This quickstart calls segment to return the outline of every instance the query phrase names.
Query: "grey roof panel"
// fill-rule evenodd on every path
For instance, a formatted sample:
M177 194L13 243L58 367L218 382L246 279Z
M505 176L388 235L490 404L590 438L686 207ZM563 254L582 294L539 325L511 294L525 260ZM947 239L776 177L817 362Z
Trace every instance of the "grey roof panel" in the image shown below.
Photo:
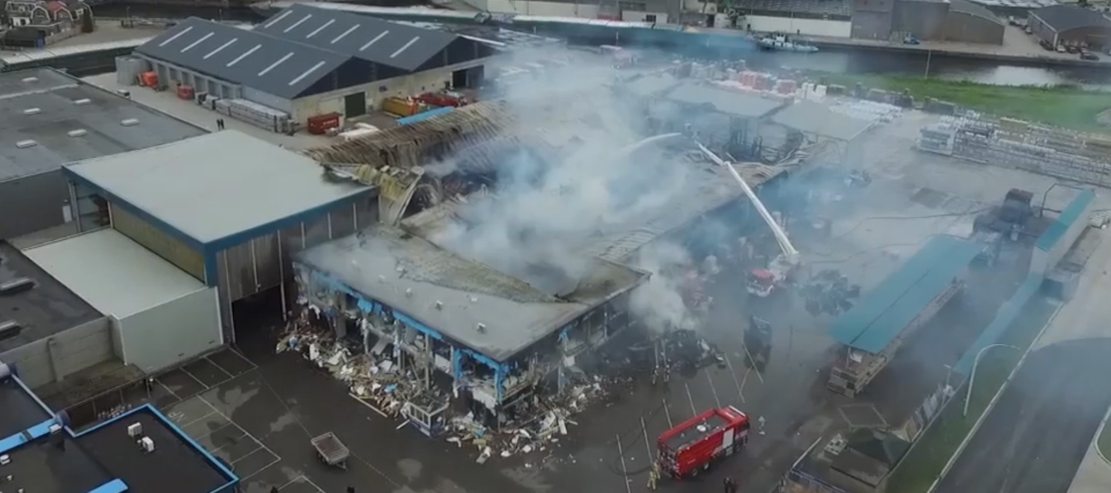
M675 102L689 105L700 106L706 105L721 113L735 117L746 118L760 118L782 106L783 102L770 99L755 95L727 89L708 84L689 82L679 85L667 93L666 98Z
M303 43L380 64L408 71L415 70L459 38L454 34L389 21L339 10L295 4L258 25L254 30L279 38L298 43Z
M871 123L865 120L835 113L827 106L816 102L803 100L790 105L775 113L771 118L772 122L806 133L813 133L820 136L845 141L851 141L869 128Z
M1111 22L1098 12L1074 5L1054 5L1031 11L1031 15L1038 17L1059 33L1081 27L1096 27L1111 30Z
M137 48L139 53L219 78L281 97L293 98L347 61L348 56L246 29L237 28L197 18L189 18Z

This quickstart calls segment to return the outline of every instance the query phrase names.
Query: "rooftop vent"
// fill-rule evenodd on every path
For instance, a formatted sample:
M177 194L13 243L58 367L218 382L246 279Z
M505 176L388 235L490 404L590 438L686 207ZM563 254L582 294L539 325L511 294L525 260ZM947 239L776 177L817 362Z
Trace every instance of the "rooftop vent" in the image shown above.
M82 99L77 99L72 102L76 105L83 105L91 103L91 99L87 98L80 98Z
M24 277L8 281L0 284L0 295L11 295L26 291L31 289L35 286L35 282L31 279Z
M386 277L384 275L380 275L379 274L378 279L380 282L384 282L386 281Z
M411 288L406 288L405 293L405 294L407 297L411 297L413 293Z
M35 140L27 139L29 140L24 140L16 142L16 147L20 149L24 149L36 146L37 142Z
M36 77L32 76L30 77L26 77L22 79L22 82L27 83L33 83L38 81L39 79Z
M476 296L469 296L469 301L472 303L477 303L478 299Z
M134 126L139 124L139 120L135 118L129 118L127 119L121 120L120 124L123 126L127 127Z
M83 136L87 134L87 130L85 129L76 129L74 130L68 131L67 134L71 137L79 137Z
M32 107L34 108L28 108L23 110L24 115L32 115L41 113L41 109L36 107Z
M442 301L437 300L436 302L435 300L435 306L437 310L442 310L444 305Z
M486 333L487 328L486 324L480 322L479 324L478 322L476 328L479 333Z
M22 327L19 323L13 320L7 320L0 323L0 341L16 337L20 334Z

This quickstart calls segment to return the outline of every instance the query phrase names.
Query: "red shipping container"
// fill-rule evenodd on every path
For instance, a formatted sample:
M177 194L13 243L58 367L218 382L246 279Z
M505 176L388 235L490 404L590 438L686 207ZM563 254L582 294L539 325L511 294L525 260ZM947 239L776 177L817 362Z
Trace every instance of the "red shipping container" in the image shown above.
M307 128L310 133L319 135L324 134L330 129L339 127L340 123L341 115L336 112L319 115L307 118Z
M155 88L159 87L159 78L157 73L153 71L148 71L140 74L139 78L139 82L140 86Z

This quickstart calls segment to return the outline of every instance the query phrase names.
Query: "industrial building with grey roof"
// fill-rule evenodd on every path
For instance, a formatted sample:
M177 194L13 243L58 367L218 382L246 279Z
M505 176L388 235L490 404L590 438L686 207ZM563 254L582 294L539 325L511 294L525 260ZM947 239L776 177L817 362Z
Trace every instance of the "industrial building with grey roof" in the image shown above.
M332 113L348 117L359 116L376 107L388 96L406 97L450 87L474 87L482 81L484 60L494 53L493 45L446 32L386 21L345 11L295 4L248 30L193 17L174 26L136 49L136 54L148 61L163 85L184 84L218 98L247 100L287 114L290 119L303 125L308 117Z
M70 199L60 172L62 165L68 162L114 154L171 142L204 133L203 129L136 103L124 97L87 84L62 72L46 68L0 73L0 212L0 238L12 238L63 225L66 221L63 209Z

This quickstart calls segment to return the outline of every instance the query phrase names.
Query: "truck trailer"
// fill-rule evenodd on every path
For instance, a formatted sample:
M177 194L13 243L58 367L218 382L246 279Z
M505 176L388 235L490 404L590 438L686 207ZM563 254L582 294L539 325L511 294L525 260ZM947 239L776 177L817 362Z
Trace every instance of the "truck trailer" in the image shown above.
M658 437L658 464L661 472L675 478L694 477L701 471L709 468L712 462L732 454L740 449L747 441L750 425L747 415L733 406L709 409L681 423L666 431Z

